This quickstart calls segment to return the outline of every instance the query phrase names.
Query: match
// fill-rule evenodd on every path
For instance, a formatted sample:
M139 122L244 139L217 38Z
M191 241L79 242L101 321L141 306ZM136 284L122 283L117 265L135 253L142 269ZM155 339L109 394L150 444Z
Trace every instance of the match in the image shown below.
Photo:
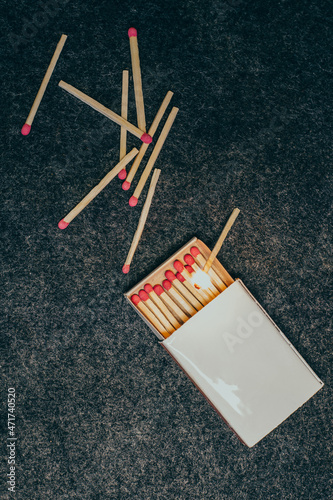
M124 265L122 269L123 273L127 274L129 272L131 263L135 252L142 234L153 198L155 190L159 177L161 171L156 168L153 174L145 203L140 217L138 226L135 234L129 251Z
M124 70L122 74L122 90L121 113L121 117L126 120L128 116L128 95L129 73L127 70ZM119 160L121 161L126 155L127 129L122 126L120 133L120 149ZM125 168L120 171L118 175L119 179L125 180L127 173Z
M157 318L167 331L170 335L172 333L176 330L175 329L160 310L153 302L150 298L148 294L145 290L140 290L138 294L140 298Z
M174 288L172 283L167 279L165 279L162 283L162 284L164 288L169 294L174 301L187 313L191 316L193 316L197 311L178 291Z
M186 270L184 265L178 260L176 260L173 265L176 270L178 271L176 275L179 280L183 282L184 286L186 286L189 290L203 305L207 305L210 302L211 298L203 289L196 289L192 283L192 279L190 273Z
M219 295L219 291L214 285L209 278L209 276L205 273L208 279L206 284L205 282L203 287L198 283L196 283L196 278L202 273L203 273L202 269L196 264L192 255L188 254L183 257L185 258L184 259L185 263L193 269L194 273L191 277L192 282L195 286L197 284L200 288L204 288L205 291L213 298L214 298ZM190 272L190 270L189 270L186 265L186 269Z
M138 152L137 148L133 148L107 175L101 180L99 184L92 189L75 208L70 211L58 224L59 229L65 229L74 218L96 197L110 182L121 170L126 165L131 161Z
M134 177L139 167L143 157L148 148L149 144L143 143L140 148L139 153L135 159L131 168L127 176L127 177L122 186L123 190L128 190L130 187ZM174 92L168 91L158 111L150 128L149 129L148 134L153 137L158 127L170 102Z
M144 287L145 292L148 293L150 298L161 311L175 329L178 329L181 325L179 321L177 320L176 316L172 314L172 313L164 303L157 293L154 290L154 289L151 284L145 284Z
M155 285L153 288L155 293L159 296L164 303L169 309L173 314L179 318L182 323L185 323L189 318L182 309L178 306L176 302L173 301L165 291L161 285Z
M232 213L223 229L221 234L214 247L203 269L204 272L207 273L221 248L222 245L227 235L239 214L240 212L239 208L235 208Z
M167 270L165 273L166 278L167 278L182 296L198 311L202 309L203 307L202 303L192 294L176 276L171 270Z
M130 43L130 49L131 57L134 88L136 106L137 114L137 120L138 126L141 130L146 131L146 125L142 84L139 54L137 36L137 30L133 27L128 30L128 34Z
M152 137L148 134L138 128L126 120L87 95L70 85L63 81L60 81L58 85L69 93L77 98L97 111L122 127L126 128L126 130L135 136L141 139L143 142L148 144L152 142Z
M47 70L34 101L26 121L21 130L22 135L27 135L30 133L32 124L40 104L43 97L48 84L56 65L68 36L63 34L58 42L57 46Z
M164 327L156 317L145 304L141 301L140 297L136 294L135 294L131 296L131 300L132 302L139 310L151 323L164 338L166 338L170 336L170 335Z
M224 282L213 268L211 267L208 272L209 275L214 285L218 288L220 292L224 291L228 284L225 284ZM194 246L192 247L191 247L190 251L192 255L200 266L202 268L205 266L206 260L200 252L198 248Z
M177 107L173 107L163 128L154 148L152 153L142 174L138 184L132 196L129 201L129 205L133 207L137 205L138 199L146 182L155 163L161 150L164 143L169 133L173 123L179 110Z

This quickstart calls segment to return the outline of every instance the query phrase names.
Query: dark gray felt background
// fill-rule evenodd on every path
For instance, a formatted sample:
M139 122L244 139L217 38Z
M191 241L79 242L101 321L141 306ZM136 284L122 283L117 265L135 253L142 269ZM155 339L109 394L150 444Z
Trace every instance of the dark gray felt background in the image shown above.
M3 144L1 162L1 386L2 392L1 499L52 499L325 500L332 498L329 479L332 429L330 415L331 334L329 330L329 279L331 250L329 234L330 192L332 70L331 59L332 5L327 1L291 0L123 1L49 0L54 13L43 17L41 3L1 0L2 119L0 125ZM212 248L231 212L236 205L242 211L218 257L233 277L241 278L326 386L298 411L251 450L242 445L158 343L156 338L126 302L122 294L195 235ZM56 224L117 162L119 151L119 127L57 87L61 78L120 113L121 71L131 66L127 30L132 25L138 29L147 123L151 122L167 90L174 91L173 105L181 109L157 163L162 172L148 220L129 275L120 272L143 205L144 195L135 210L127 206L131 192L124 192L117 178L62 232ZM13 496L6 491L6 388L17 388L17 493ZM28 137L19 134L61 33L69 36ZM131 79L129 120L136 121L133 87ZM129 147L141 145L135 137L129 137ZM23 33L31 39L18 39Z

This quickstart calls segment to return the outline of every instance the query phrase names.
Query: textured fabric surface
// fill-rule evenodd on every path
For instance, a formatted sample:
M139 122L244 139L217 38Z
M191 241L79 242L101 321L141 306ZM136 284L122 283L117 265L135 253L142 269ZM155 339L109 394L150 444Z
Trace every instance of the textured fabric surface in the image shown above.
M332 431L330 413L331 334L329 328L329 288L331 248L329 232L330 196L332 69L330 58L332 23L331 2L321 1L208 0L204 1L52 0L37 2L2 0L1 32L2 90L1 225L1 424L2 428L1 499L52 499L325 500L331 498L330 461ZM236 205L242 210L218 257L233 277L241 279L325 384L324 389L251 450L242 445L163 349L122 295L195 235L212 248L231 212ZM137 27L147 122L149 126L168 89L175 92L171 104L181 109L156 164L162 171L147 223L128 276L121 271L148 187L135 208L128 207L129 192L123 191L117 177L63 232L56 225L118 161L120 128L58 87L61 78L120 114L121 70L131 68L127 29ZM69 36L28 137L19 134L62 32ZM7 387L16 388L16 495L7 491ZM129 120L137 123L131 72ZM141 144L134 136L128 136L128 149Z

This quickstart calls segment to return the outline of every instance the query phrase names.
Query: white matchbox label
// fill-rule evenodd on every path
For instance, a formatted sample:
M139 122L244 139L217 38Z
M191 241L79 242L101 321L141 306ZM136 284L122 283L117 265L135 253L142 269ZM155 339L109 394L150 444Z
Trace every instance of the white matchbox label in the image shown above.
M241 281L237 280L168 338L161 343L188 375L247 446L253 446L282 422L317 392L324 385L248 291Z

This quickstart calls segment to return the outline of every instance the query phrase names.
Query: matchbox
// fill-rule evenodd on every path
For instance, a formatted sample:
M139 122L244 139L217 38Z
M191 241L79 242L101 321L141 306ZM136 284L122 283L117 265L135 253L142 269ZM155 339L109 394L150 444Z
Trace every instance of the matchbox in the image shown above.
M179 327L170 332L162 333L160 322L157 329L153 323L161 310L154 309L152 300L141 293L143 300L148 304L140 311L131 298L138 295L147 284L154 285L162 283L166 272L172 270L176 260L184 261L184 256L196 248L204 259L208 258L210 251L202 241L194 238L143 280L125 294L130 303L159 339L161 344L240 439L247 446L252 447L286 419L316 393L324 385L272 320L240 280L234 281L221 264L215 259L211 272L212 282L218 276L225 285L224 289L192 315L188 312L184 322L178 317ZM169 311L177 316L175 312L169 302ZM163 293L170 294L165 288Z

